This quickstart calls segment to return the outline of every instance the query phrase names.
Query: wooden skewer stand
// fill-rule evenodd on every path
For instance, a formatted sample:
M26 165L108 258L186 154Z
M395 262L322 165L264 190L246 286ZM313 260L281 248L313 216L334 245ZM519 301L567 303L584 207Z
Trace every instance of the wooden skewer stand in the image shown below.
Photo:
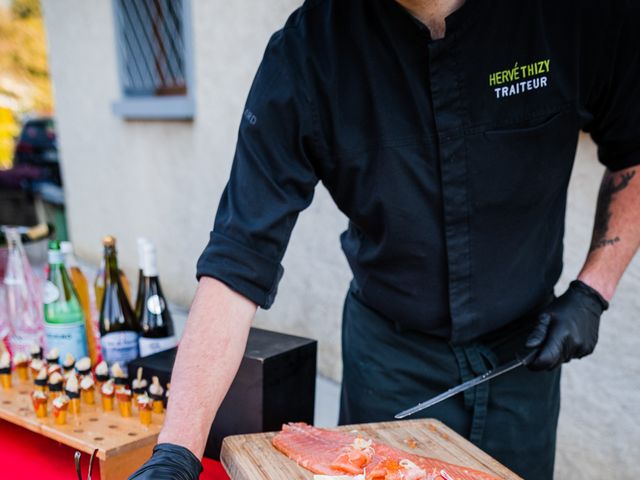
M67 424L61 426L55 425L52 406L49 400L47 418L40 419L36 417L30 397L34 387L31 381L21 382L14 372L12 389L0 389L0 418L90 455L97 449L97 457L100 461L101 480L122 480L127 478L150 457L164 419L164 414L153 414L152 424L148 426L142 425L139 420L137 408L133 408L132 416L128 418L121 417L115 397L113 412L102 411L101 397L96 388L95 397L96 405L92 406L82 403L80 415L75 415L69 410L67 414Z

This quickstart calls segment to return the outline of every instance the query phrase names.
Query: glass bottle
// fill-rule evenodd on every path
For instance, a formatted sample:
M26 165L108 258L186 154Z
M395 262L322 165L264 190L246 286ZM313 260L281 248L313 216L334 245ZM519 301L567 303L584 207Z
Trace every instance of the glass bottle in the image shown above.
M84 319L87 342L88 353L93 366L97 364L98 357L96 337L94 326L89 288L86 277L82 271L75 256L71 242L64 241L60 243L60 249L63 255L65 266L70 276L74 288L77 294L84 315Z
M175 347L177 343L172 318L160 284L157 267L156 247L148 241L143 247L144 298L142 304L143 306L138 321L140 332L139 344L140 356L143 357Z
M85 320L82 307L76 291L65 267L63 254L58 241L49 242L48 262L48 274L44 289L44 320L47 350L57 348L62 358L70 354L75 358L81 358L87 355L87 337L85 327Z
M94 290L96 305L99 312L101 310L106 278L106 270L105 261L104 257L101 261L94 283ZM120 269L119 274L128 302L130 302L131 297L130 288L130 284L124 272Z
M145 294L145 284L143 271L143 267L144 245L149 241L143 237L139 237L137 240L138 264L139 267L136 300L134 311L136 318L139 319L142 313L143 305Z
M42 291L32 270L21 242L20 234L16 228L5 228L5 236L7 241L8 251L3 283L4 299L4 310L7 316L9 329L9 344L13 355L20 352L29 356L32 344L42 345Z
M138 357L138 333L137 324L122 282L117 263L116 242L114 237L108 236L103 240L104 250L105 276L104 290L99 324L103 357L109 365L118 361L125 371L128 363Z

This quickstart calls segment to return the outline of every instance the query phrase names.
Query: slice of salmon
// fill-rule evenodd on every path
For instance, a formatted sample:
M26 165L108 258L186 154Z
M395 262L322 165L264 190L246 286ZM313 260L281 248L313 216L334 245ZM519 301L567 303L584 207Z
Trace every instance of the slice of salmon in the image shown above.
M318 428L302 423L290 423L283 426L282 430L272 440L274 447L311 472L328 475L353 475L366 473L366 480L403 480L408 477L402 475L403 470L400 466L400 460L408 460L426 472L424 478L412 477L418 480L499 480L498 478L476 470L451 464L436 459L421 456L380 443L373 442L366 456L361 455L353 446L355 436L348 433Z

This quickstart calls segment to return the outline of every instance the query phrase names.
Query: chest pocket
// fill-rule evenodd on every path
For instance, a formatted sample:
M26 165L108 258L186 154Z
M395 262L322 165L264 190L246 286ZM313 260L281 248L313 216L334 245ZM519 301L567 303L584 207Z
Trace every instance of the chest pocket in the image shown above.
M471 194L475 208L481 209L500 207L511 209L525 209L538 205L546 199L557 199L557 195L564 194L571 172L576 149L579 128L576 115L566 110L554 113L546 117L531 119L505 129L491 130L467 138Z

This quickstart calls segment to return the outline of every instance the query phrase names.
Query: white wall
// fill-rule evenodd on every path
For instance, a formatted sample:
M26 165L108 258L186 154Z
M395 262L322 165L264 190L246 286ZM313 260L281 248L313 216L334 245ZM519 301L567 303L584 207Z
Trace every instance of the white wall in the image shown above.
M119 242L119 257L130 277L135 279L136 257L135 240L138 235L148 236L158 243L160 269L167 294L175 301L189 305L195 288L195 263L207 241L217 203L229 173L240 118L246 95L270 35L281 26L301 0L192 0L193 37L197 112L194 122L173 122L125 121L112 114L111 104L120 94L117 72L111 0L43 0L50 50L50 62L55 91L56 113L68 207L70 234L80 257L96 263L101 253L100 239L108 232L116 235ZM349 278L346 262L339 251L338 235L347 222L332 205L325 191L320 187L314 205L302 217L295 231L284 264L286 274L281 286L281 294L272 310L258 314L257 324L321 339L321 371L335 378L339 377L338 352L340 306Z

